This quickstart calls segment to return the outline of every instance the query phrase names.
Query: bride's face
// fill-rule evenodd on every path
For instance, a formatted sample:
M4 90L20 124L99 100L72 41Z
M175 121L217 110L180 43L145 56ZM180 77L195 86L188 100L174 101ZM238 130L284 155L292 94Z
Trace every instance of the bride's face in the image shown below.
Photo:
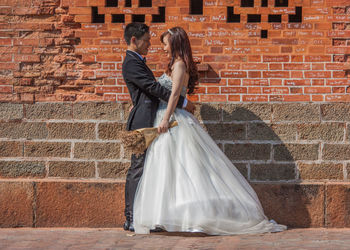
M163 38L163 48L166 53L168 58L171 58L171 50L169 42L169 37L170 35L169 34L167 35Z

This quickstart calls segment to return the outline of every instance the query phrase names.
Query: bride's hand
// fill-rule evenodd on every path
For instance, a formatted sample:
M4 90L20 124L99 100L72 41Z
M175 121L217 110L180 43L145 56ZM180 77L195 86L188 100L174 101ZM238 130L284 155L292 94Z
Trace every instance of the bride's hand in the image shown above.
M158 128L158 133L164 133L168 131L169 125L169 121L163 119L159 125Z

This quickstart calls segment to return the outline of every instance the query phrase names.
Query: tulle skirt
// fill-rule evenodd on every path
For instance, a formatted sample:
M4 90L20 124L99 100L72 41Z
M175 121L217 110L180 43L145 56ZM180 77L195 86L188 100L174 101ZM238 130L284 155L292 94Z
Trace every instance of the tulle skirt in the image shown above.
M203 128L193 115L182 109L177 109L171 118L178 121L179 125L160 135L151 145L147 151L143 174L136 190L133 215L134 220L135 232L141 234L148 234L150 230L159 227L170 232L201 232L211 235L224 235L253 233L276 232L285 230L286 226L268 220L264 214L262 207L254 190ZM158 110L154 126L159 124L166 109L166 104L161 104Z

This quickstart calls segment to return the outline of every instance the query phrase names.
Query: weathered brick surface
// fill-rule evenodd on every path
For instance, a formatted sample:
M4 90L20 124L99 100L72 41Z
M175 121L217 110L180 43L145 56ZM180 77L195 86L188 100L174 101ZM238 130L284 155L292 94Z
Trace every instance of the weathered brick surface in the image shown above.
M0 157L18 157L23 156L23 143L19 142L5 141L0 141Z
M273 124L270 126L273 131L274 135L273 133L274 138L276 134L277 140L286 141L294 141L296 140L297 132L297 125L293 124ZM270 131L269 133L271 133Z
M23 117L23 106L24 105L20 104L1 103L0 104L0 120L7 120L18 119L22 119Z
M91 178L95 177L95 163L93 162L86 162L66 161L57 161L53 162L49 162L49 177L74 178Z
M43 227L114 227L121 226L124 218L123 212L124 208L124 185L120 183L110 182L103 183L99 182L37 182L36 211L36 227Z
M204 122L202 125L213 139L220 143L220 147L234 164L241 164L240 171L249 179L262 181L279 180L292 180L299 176L300 180L342 180L347 177L347 171L337 163L333 164L327 161L336 161L349 160L348 144L342 141L348 141L349 133L349 125L343 121L326 121L314 118L317 112L320 119L322 114L318 112L324 104L289 104L269 104L200 104L197 108L197 115ZM0 157L6 157L11 162L18 162L17 157L24 157L21 172L17 165L4 165L13 167L12 173L7 166L7 178L18 176L41 176L45 174L44 170L41 174L33 173L32 167L33 157L40 162L49 161L48 157L61 158L71 158L72 162L63 159L62 164L57 160L47 163L49 177L76 178L96 178L101 174L100 178L123 178L130 159L130 152L125 151L120 142L120 132L125 129L125 119L129 113L128 105L105 103L83 103L73 104L80 116L78 120L66 120L65 111L72 112L72 104L41 103L24 106L33 111L30 120L38 120L33 115L38 114L40 121L4 121L0 123ZM97 162L97 170L91 165L92 161L104 159L121 161L125 163L113 162ZM306 121L306 114L311 111L311 121ZM277 117L282 118L272 123L270 117ZM287 110L294 110L291 117L287 116ZM297 160L298 173L293 172ZM6 107L11 110L11 105L18 106L18 104L10 104ZM302 115L300 120L297 115L299 111ZM83 158L91 162L82 162ZM76 168L70 167L76 164Z
M126 175L130 165L130 163L116 162L98 162L98 166L97 164L98 169L99 177L104 178L108 178L125 179L126 177Z
M0 227L33 227L33 202L35 194L33 184L32 182L8 182L0 181Z
M196 108L195 115L198 120L203 121L221 121L222 119L222 106L220 105L215 104L211 105L204 104L200 105L197 105Z
M46 124L42 122L21 122L17 121L15 122L0 122L0 138L5 138L16 139L20 138L33 139L43 139L47 138L48 132Z
M350 144L325 144L323 148L322 157L323 159L328 160L350 160Z
M299 165L298 163L299 174L299 178L303 180L343 180L344 176L343 175L343 164L326 163L318 164L314 164L300 163Z
M347 83L349 45L346 38L349 37L347 17L349 4L345 1L289 1L286 6L277 6L272 2L268 2L268 6L264 7L259 3L253 2L254 7L243 7L240 1L222 2L208 1L197 1L196 4L203 4L203 12L193 15L190 1L152 1L152 7L140 7L136 2L131 8L119 3L118 8L107 6L107 1L80 1L37 1L32 3L30 7L24 1L6 3L1 9L0 14L4 22L0 27L0 49L2 53L0 69L7 84L0 88L0 101L28 103L51 101L55 102L94 101L128 101L129 97L122 78L121 65L126 47L122 35L125 24L131 22L134 14L142 15L152 31L152 46L148 55L148 64L157 77L164 72L167 60L164 56L159 37L166 29L176 26L184 27L190 39L195 60L201 72L199 87L190 98L195 101L208 102L245 102L249 103L262 102L350 102L345 87ZM114 14L124 15L123 23L116 22ZM281 20L270 20L269 15L281 15ZM158 16L160 7L165 8L165 16ZM160 22L153 22L156 16L161 17ZM31 31L29 35L23 36L22 31ZM302 15L298 15L296 7L301 8ZM95 16L92 7L96 8L99 16ZM259 20L250 20L253 13Z
M64 180L50 181L36 181L31 182L11 181L0 181L0 211L2 215L0 221L0 227L29 227L33 226L38 227L112 227L121 226L124 221L123 211L124 207L124 182L106 181L84 181L76 182ZM303 184L299 183L253 183L252 186L256 192L268 218L291 227L349 227L349 213L347 205L349 184L335 183L326 184L322 183Z
M121 139L121 132L124 131L125 131L126 125L127 124L121 123L100 123L98 126L98 136L100 139L113 140L117 140Z
M350 121L350 107L348 104L342 103L334 103L330 104L323 104L321 105L321 109L322 119L326 121Z
M225 154L232 160L267 160L271 158L270 156L271 152L271 145L267 144L225 144Z
M349 124L341 118L336 116L326 120L322 110L322 104L293 104L288 108L288 104L257 104L199 104L196 111L205 128L236 167L248 181L258 181L261 185L274 186L271 182L290 182L269 190L265 188L256 189L268 216L283 224L282 213L295 211L296 215L285 218L284 222L291 226L321 226L325 225L334 226L342 225L339 220L346 220L345 214L341 219L334 215L339 207L342 214L346 213L345 200L347 195L335 195L335 201L328 197L322 204L325 184L319 185L317 180L325 183L337 181L341 182L348 181L350 172L348 152ZM24 119L6 120L0 121L0 178L8 180L22 178L29 178L36 182L45 182L47 177L58 186L70 179L76 185L83 185L85 179L99 183L124 181L130 162L130 154L125 151L120 142L120 132L124 129L129 106L125 104L95 103L60 104L54 103L24 104L34 111L28 118L25 107L23 114ZM102 226L88 211L78 219L70 220L66 217L76 216L78 205L71 205L70 209L62 211L59 215L54 214L49 195L43 197L40 193L42 210L35 210L34 218L43 218L40 222L40 226ZM92 191L92 196L81 191L88 188L82 186L77 192L81 192L82 197L69 195L63 200L63 188L47 191L54 197L63 201L62 206L71 201L85 200L80 205L93 201L99 192ZM109 212L102 219L106 225L121 225L123 219L121 207L118 222L113 219L115 215ZM122 186L114 201L106 199L102 201L104 205L115 202L121 202L124 196ZM322 216L320 211L324 211L328 205L330 209L327 219ZM80 108L78 119L73 115L76 104ZM69 108L72 116L65 116L64 106ZM305 184L298 183L307 181L312 188L306 188ZM283 204L287 207L279 207L279 203L287 199ZM36 209L39 193L33 204ZM103 208L92 207L93 212ZM295 208L298 202L304 206ZM306 121L308 111L311 119ZM11 110L10 106L19 104L10 104L6 107ZM287 116L289 109L293 115ZM37 219L32 223L38 226ZM279 212L272 206L278 206ZM346 105L341 107L346 110Z
M214 140L223 140L227 141L238 140L242 140L246 139L246 126L241 124L227 124L218 123L214 124L206 124L204 125L206 128L208 132Z
M66 142L26 142L24 146L24 156L31 157L62 157L66 158L70 157L71 148L71 144Z
M302 124L298 126L298 129L299 139L304 140L312 140L333 141L343 141L344 139L345 125L344 123L324 123L320 124Z
M119 159L120 157L120 144L118 143L76 143L74 147L74 158L91 159Z
M254 184L253 187L255 189L264 209L265 214L270 218L272 218L280 224L285 224L291 227L322 227L324 224L324 207L325 189L324 185L318 184L265 184L267 185Z
M72 106L71 104L51 103L38 103L34 104L26 104L25 107L25 113L26 113L25 117L28 119L46 119L44 120L51 119L72 119Z
M48 131L48 138L51 139L94 139L96 138L96 134L95 129L96 125L93 123L68 123L62 122L64 123L48 123L47 127Z
M319 105L301 104L277 104L273 105L273 121L284 121L305 122L316 122L320 121L320 116Z
M96 120L121 120L122 116L122 105L119 103L78 103L73 105L73 115L74 119L89 120L91 119Z
M275 145L273 146L274 154L274 159L278 161L287 161L306 160L317 160L318 158L319 148L319 144L298 144L288 143L286 144Z
M287 180L296 180L295 167L296 169L295 164L273 164L270 163L266 164L251 164L251 168L250 179L253 180L266 181Z
M237 105L227 104L222 107L223 111L223 120L226 121L259 121L263 120L263 121L272 119L271 118L271 106L273 105L267 104L249 104Z
M5 178L9 178L30 177L38 177L42 178L45 177L46 173L45 164L44 162L38 162L18 161L0 161L0 177Z
M265 123L249 123L248 126L247 139L252 140L270 140L277 141L281 140L279 137L269 125Z
M331 184L326 185L326 227L350 227L350 209L349 205L350 195L350 184L344 185L339 185L329 183Z

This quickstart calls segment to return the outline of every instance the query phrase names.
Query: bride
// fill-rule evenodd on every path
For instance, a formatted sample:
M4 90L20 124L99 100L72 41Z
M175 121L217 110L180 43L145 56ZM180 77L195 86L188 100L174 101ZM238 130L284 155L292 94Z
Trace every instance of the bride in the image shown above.
M180 95L184 96L193 92L198 76L196 66L193 61L190 43L186 32L180 27L175 27L162 34L161 39L165 50L170 60L166 73L158 79L159 83L172 91L169 103L161 102L158 109L154 125L161 134L151 145L147 151L143 174L137 188L134 203L134 220L135 232L139 234L147 234L155 228L160 228L170 232L201 232L210 235L224 235L253 233L276 232L285 230L286 226L277 224L273 221L269 221L264 214L262 207L255 192L245 179L200 125L194 116L183 109L175 108ZM169 129L169 123L174 120L178 121L178 126Z

